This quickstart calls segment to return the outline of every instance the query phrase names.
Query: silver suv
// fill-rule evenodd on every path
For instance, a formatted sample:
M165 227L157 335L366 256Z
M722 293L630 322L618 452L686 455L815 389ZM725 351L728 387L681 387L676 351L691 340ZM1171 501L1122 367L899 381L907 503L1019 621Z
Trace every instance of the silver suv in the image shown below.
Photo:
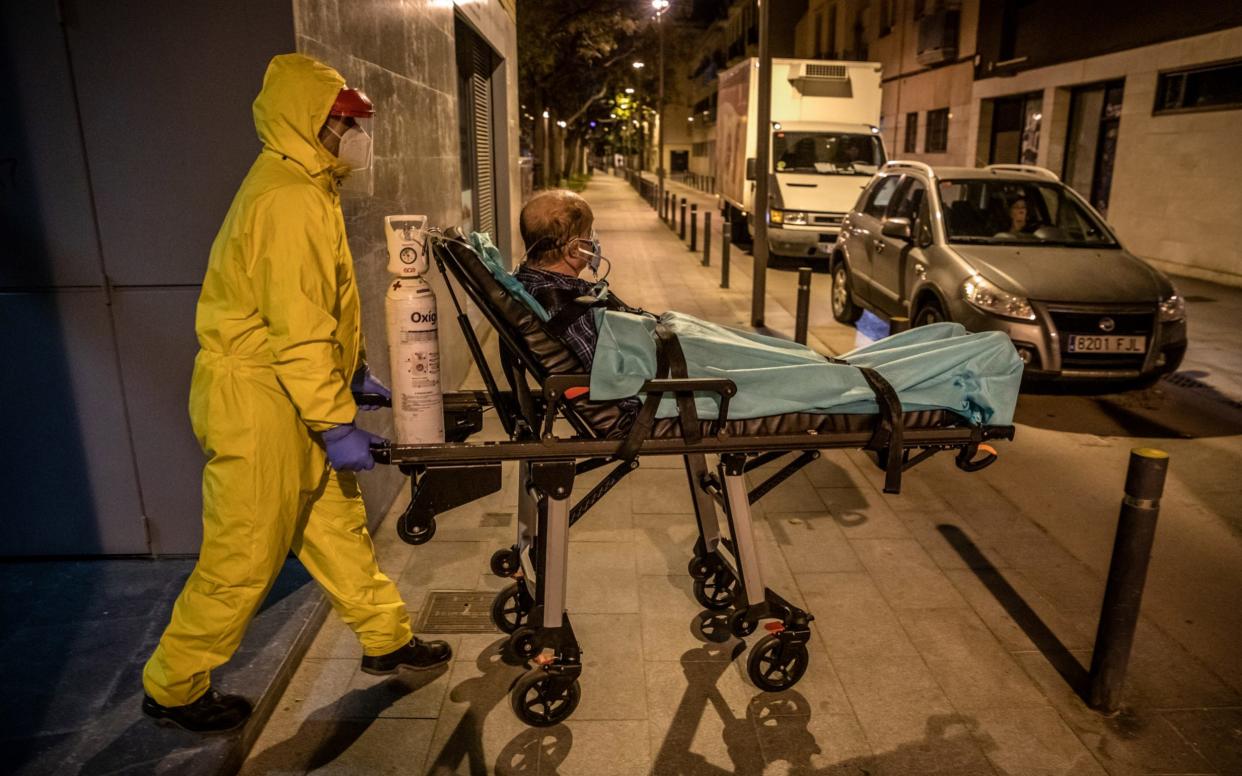
M846 218L831 258L833 316L842 323L854 323L866 308L887 319L906 319L914 326L945 320L960 322L970 331L999 330L1009 334L1024 362L1028 378L1153 380L1179 366L1188 344L1184 302L1168 278L1124 249L1100 215L1049 170L1028 165L993 165L986 168L934 168L919 162L894 161L882 167Z

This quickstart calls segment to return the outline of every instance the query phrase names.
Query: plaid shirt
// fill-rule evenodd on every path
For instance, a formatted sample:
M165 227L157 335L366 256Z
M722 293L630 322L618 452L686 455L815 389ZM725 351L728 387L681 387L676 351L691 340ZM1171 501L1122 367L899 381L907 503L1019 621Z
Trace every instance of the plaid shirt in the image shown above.
M576 277L537 269L523 264L515 274L516 278L546 310L550 315L555 316L564 305L557 303L558 299L571 298L554 292L568 290L577 296L589 294L594 284ZM594 316L588 313L573 321L561 336L565 343L577 357L587 372L591 369L598 334L595 327Z

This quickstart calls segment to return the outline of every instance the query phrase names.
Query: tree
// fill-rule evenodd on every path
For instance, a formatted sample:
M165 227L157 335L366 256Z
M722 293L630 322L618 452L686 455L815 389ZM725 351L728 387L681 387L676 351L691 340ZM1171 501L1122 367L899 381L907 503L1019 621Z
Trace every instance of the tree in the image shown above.
M651 17L649 0L548 0L520 4L518 14L519 92L535 121L532 148L537 155L542 153L543 110L550 113L549 127L555 127L557 121L565 121L567 126L560 134L562 165L548 181L571 174L588 129L587 113L624 87L622 82L633 77L632 61L644 42ZM551 160L542 159L547 170Z

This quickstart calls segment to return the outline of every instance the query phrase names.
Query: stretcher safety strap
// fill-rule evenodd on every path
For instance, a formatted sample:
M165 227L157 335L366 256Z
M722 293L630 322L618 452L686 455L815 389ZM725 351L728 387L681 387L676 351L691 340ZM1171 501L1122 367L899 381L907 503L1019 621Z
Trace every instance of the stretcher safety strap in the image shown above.
M875 395L879 411L879 422L866 448L884 456L883 467L885 471L884 493L900 493L902 469L904 420L904 413L898 394L888 381L875 370L867 367L857 367Z

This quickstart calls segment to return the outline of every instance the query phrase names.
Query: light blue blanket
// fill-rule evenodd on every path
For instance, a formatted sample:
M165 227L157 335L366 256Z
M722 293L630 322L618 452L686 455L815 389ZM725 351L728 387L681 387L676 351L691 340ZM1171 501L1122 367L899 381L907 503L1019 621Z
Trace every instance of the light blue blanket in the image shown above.
M672 311L659 317L676 334L686 358L689 377L724 377L733 380L738 390L729 407L729 418L742 419L801 412L872 414L878 411L873 393L856 367L830 363L815 351L792 342L719 325ZM947 409L979 424L1011 425L1023 366L1008 336L1000 332L967 333L959 323L940 323L912 329L869 344L840 357L852 365L874 368L894 386L906 410ZM595 315L599 336L592 367L590 393L594 400L611 400L638 395L642 384L656 375L655 319L621 312L596 310ZM712 394L696 394L696 407L701 418L715 418L718 413L718 398ZM656 416L664 418L677 416L674 397L663 398Z

